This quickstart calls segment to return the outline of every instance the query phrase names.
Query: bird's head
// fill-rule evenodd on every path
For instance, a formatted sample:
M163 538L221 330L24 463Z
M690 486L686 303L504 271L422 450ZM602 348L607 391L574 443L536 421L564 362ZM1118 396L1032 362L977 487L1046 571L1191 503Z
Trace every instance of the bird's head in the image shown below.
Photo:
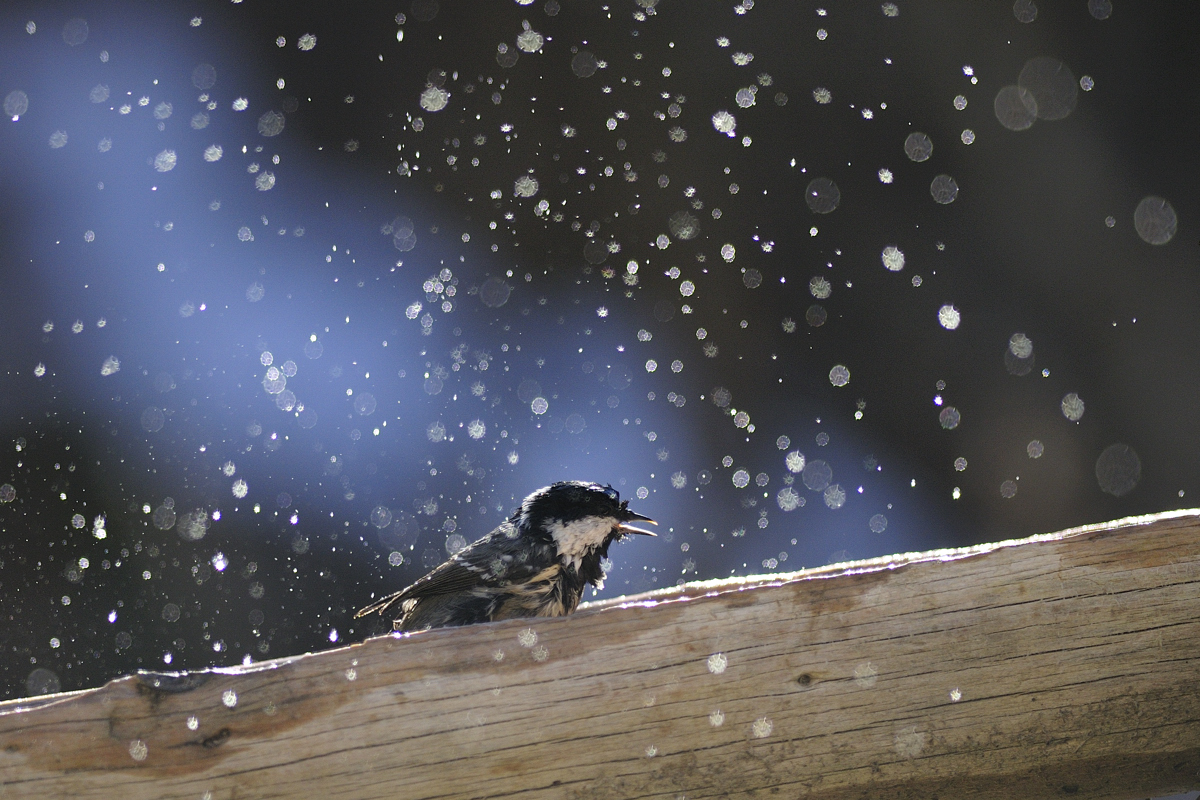
M525 498L516 516L517 525L528 531L547 536L553 541L563 564L573 564L578 570L582 560L590 556L601 557L606 555L608 544L630 534L654 536L653 532L633 525L638 520L656 524L650 518L628 509L628 501L621 501L617 489L592 483L572 481L556 483L538 490Z

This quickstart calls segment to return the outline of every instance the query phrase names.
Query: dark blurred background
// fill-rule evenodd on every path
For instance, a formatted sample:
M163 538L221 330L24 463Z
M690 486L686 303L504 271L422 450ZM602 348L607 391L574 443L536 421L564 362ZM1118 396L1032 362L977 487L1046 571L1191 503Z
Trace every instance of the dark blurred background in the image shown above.
M1194 2L868 3L534 0L305 4L254 2L6 2L0 12L0 187L0 600L0 697L84 688L137 669L192 669L301 653L361 638L352 611L409 581L500 522L526 493L560 478L608 482L661 523L662 537L617 546L605 597L712 577L786 571L851 559L1015 537L1196 504L1200 427L1200 297L1195 84L1200 65Z

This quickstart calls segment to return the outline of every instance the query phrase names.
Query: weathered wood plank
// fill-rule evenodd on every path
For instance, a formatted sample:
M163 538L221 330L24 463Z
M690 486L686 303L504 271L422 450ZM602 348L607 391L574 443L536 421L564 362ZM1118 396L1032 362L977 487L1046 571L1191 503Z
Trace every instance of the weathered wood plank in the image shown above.
M151 798L661 798L790 797L993 798L1133 798L1200 787L1200 516L1189 510L969 549L910 554L784 575L703 583L592 606L570 618L502 623L373 640L339 650L172 678L126 677L95 690L0 704L0 788L4 797Z

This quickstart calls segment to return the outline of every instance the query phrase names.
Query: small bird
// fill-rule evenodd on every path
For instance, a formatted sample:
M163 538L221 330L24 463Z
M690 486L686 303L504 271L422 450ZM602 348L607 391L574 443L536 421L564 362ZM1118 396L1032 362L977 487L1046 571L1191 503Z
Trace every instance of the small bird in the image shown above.
M540 489L527 496L511 517L485 536L467 546L414 583L356 612L355 619L397 607L400 615L393 620L394 631L415 631L513 618L565 616L575 611L587 583L602 589L605 573L600 560L607 557L608 546L629 534L656 535L629 523L635 519L657 524L645 516L629 510L613 487L578 481L564 481Z

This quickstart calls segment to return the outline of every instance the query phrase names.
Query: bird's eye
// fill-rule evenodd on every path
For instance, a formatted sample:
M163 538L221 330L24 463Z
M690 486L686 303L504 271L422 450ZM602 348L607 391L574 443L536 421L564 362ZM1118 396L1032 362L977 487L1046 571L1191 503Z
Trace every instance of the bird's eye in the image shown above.
M619 499L619 492L610 486L609 486L604 489L604 493L611 499L615 501Z

